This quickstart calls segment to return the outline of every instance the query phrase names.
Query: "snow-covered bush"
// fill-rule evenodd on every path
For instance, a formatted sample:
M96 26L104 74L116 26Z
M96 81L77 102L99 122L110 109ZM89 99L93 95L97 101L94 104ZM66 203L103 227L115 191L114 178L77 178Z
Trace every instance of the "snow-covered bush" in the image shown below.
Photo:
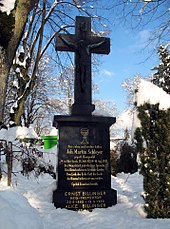
M136 102L137 108L138 117L140 121L140 125L136 126L135 136L137 149L140 154L140 171L144 178L144 193L143 197L145 201L145 208L148 218L170 218L170 92L169 75L170 57L168 49L169 44L164 47L161 45L159 50L160 58L160 64L152 69L157 71L151 76L152 83L147 81L141 80L138 86L135 102Z
M8 129L1 129L0 132L0 180L3 174L9 178L8 185L10 185L11 181L12 174L22 173L23 175L28 176L33 173L37 177L42 173L48 173L55 178L55 167L56 167L55 163L50 160L46 154L50 154L50 152L44 152L43 148L36 144L38 140L38 137L33 129L34 128L19 127L16 126ZM56 160L57 149L55 149L55 153L53 154Z
M152 218L170 218L170 108L166 110L159 110L159 104L151 105L146 103L138 108L139 115L138 115L141 122L141 128L137 128L135 135L137 149L140 154L140 172L144 178L144 193L143 197L145 201L145 209L147 213L147 217Z

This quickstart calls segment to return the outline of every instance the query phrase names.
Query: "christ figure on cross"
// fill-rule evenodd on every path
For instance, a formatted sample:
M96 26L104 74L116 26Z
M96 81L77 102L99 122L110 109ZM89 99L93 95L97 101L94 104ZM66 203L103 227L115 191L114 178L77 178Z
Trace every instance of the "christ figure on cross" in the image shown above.
M72 114L81 115L90 115L94 109L94 105L92 103L92 98L91 93L92 95L91 78L91 53L108 54L110 50L110 39L104 37L92 36L91 29L91 19L87 17L76 17L76 35L70 34L56 34L57 41L56 44L56 50L63 51L68 51L75 52L75 74L74 99L74 103L72 107Z
M89 56L91 52L91 50L100 46L107 41L103 40L98 43L90 44L85 44L88 43L84 40L81 40L76 43L72 43L67 40L66 38L59 35L61 40L63 40L63 41L68 47L73 48L78 55L79 60L76 63L76 73L78 73L79 74L80 82L81 89L82 93L85 92L86 84L86 77L87 79L86 69L88 68L87 63L88 60L89 62Z

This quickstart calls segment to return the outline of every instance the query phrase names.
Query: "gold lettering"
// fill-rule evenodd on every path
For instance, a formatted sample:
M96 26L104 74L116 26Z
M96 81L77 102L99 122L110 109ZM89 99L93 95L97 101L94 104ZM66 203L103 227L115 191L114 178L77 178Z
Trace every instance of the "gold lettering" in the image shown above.
M66 159L62 159L60 165L64 167L63 168L65 173L66 179L68 182L71 181L71 186L74 187L94 186L98 186L98 182L103 180L104 176L105 167L108 162L106 159L101 159L97 156L99 156L103 154L103 147L100 145L68 145L66 150L66 154L71 156L70 157L72 158Z
M69 204L65 206L67 209L78 209L78 204Z

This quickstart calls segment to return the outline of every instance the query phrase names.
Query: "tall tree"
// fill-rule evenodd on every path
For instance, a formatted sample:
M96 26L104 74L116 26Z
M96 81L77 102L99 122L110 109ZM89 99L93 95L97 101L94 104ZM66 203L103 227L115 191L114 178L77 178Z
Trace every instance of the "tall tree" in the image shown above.
M63 59L57 58L53 46L55 46L55 40L54 42L55 33L62 30L67 33L72 32L76 12L80 14L86 15L90 15L83 6L86 3L79 1L56 1L40 0L39 5L35 6L29 18L29 20L26 26L25 32L13 65L13 70L15 74L18 87L16 101L14 101L11 111L11 121L15 122L17 125L21 125L21 120L24 113L25 105L27 98L37 82L37 74L39 67L39 63L43 57L46 52L51 52L50 58L54 60L55 58L56 65L62 69L65 67ZM70 55L67 59L67 66L68 62Z
M132 77L125 80L123 82L122 86L127 93L127 100L128 108L129 106L130 110L134 110L135 106L134 101L134 96L138 87L138 85L140 81L140 79L144 78L143 76L139 75L135 75L132 79Z
M64 68L62 72L60 73L59 77L56 78L56 83L58 88L57 95L56 93L58 100L58 105L59 103L62 108L61 111L61 113L66 114L71 114L71 107L73 103L74 97L74 67L72 66L68 67Z
M98 99L94 99L93 102L95 105L95 109L94 114L98 115L109 116L115 116L116 114L116 107L115 103L112 102L108 100Z
M169 166L170 162L170 158L169 154L170 150L170 146L169 142L170 138L170 106L168 102L169 100L169 72L167 71L169 64L169 56L167 50L162 47L160 49L160 62L159 66L155 68L158 71L153 75L152 80L158 87L154 86L153 93L148 93L148 98L145 100L145 95L140 92L145 89L138 87L137 93L140 91L139 95L137 94L137 102L141 103L141 98L144 102L142 105L138 104L137 105L138 116L142 127L138 127L135 132L135 136L137 149L140 155L140 171L144 178L144 192L145 208L148 218L170 218L170 187L169 183L170 177ZM150 89L153 90L150 82ZM163 89L157 88L159 87Z
M141 124L141 128L137 128L135 134L136 143L137 149L140 155L140 161L141 159L140 167L140 171L144 178L143 184L144 186L144 193L143 197L145 201L145 209L148 218L170 218L170 183L169 185L170 177L170 171L169 167L170 163L170 143L169 145L170 137L170 108L167 110L159 110L159 104L154 105L146 103L138 108L138 116L140 120Z
M152 70L153 70L157 71L155 73L151 75L151 81L156 85L159 87L160 87L169 94L170 94L170 55L168 47L169 47L170 43L166 46L160 45L158 52L160 57L160 62L158 66L152 68Z
M6 2L5 1L1 1L0 6L0 77L1 75L0 81L1 85L0 90L0 121L3 121L4 107L6 90L8 74L12 65L13 59L20 42L27 19L29 13L33 8L38 1L39 0L22 0L12 1L13 0Z
M113 12L112 17L114 17L114 23L118 22L119 23L124 23L128 25L133 29L146 29L151 32L150 33L150 37L149 42L154 43L152 42L157 43L158 47L161 42L165 43L169 42L170 32L170 26L169 19L170 21L169 12L169 7L170 1L168 0L115 0L110 3L109 7ZM108 9L108 6L103 6Z

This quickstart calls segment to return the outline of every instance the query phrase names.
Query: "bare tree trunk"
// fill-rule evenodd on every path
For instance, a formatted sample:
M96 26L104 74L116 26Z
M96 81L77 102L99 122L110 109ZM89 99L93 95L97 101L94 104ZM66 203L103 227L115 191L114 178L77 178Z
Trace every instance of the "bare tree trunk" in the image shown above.
M12 177L12 171L13 157L12 147L12 143L10 142L7 147L6 150L7 164L7 175L8 179L7 183L9 187L11 185Z
M36 73L38 68L38 64L40 60L41 56L42 46L44 30L45 21L46 11L46 0L43 1L43 6L42 19L41 26L38 33L38 37L37 38L39 37L37 54L36 54L34 66L32 74L30 78L29 77L27 74L28 74L28 67L19 71L23 72L22 73L22 77L24 78L18 78L20 88L19 89L18 94L18 98L20 98L17 102L17 108L14 108L15 112L15 113L10 114L11 118L11 121L15 122L16 125L21 125L21 119L24 114L25 106L25 102L31 90L34 88L36 80ZM30 31L28 31L29 33L31 32L31 28L30 26ZM30 54L33 55L33 54L34 53ZM30 59L32 57L31 55ZM34 45L36 44L35 42ZM29 82L29 87L28 85Z
M22 97L22 99L20 99L19 104L15 110L14 108L14 113L10 113L10 120L14 122L15 122L16 125L19 126L21 125L21 117L24 113L25 107L25 100L27 97L26 93L25 96Z
M0 37L3 41L1 39L0 44L0 81L1 85L0 90L0 119L1 123L3 121L4 107L5 102L6 88L8 76L8 74L12 65L13 59L14 57L20 41L22 37L24 28L27 20L28 15L30 11L34 6L38 0L19 0L15 2L15 7L11 12L9 15L0 11L0 20L1 24ZM9 25L9 28L7 28L7 25ZM3 23L5 23L4 27Z
M7 78L9 70L9 67L6 60L6 54L2 48L0 46L0 120L2 123L4 111L4 105L6 89L7 82Z

